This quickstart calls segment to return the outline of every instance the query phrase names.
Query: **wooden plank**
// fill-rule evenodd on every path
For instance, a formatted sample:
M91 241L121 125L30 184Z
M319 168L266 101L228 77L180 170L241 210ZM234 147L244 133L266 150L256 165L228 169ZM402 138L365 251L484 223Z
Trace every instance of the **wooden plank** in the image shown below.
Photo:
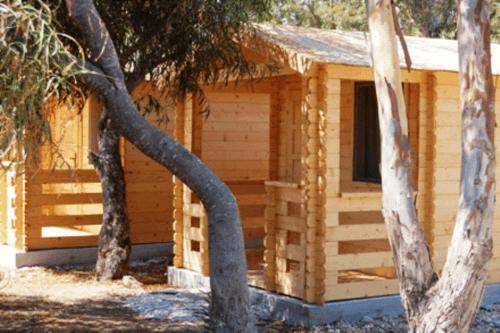
M347 270L367 268L389 267L393 267L393 261L392 252L375 252L373 253L340 254L340 255L326 258L326 268L328 271L335 270Z
M346 283L339 284L332 286L328 286L326 291L325 298L326 301L361 298L376 296L397 294L399 290L398 280L379 280L377 281L369 281Z
M326 239L334 241L364 240L376 239L387 238L387 232L384 224L364 224L362 225L342 225L334 227L327 228L326 233Z
M79 170L75 171L59 170L39 170L35 175L29 179L29 184L35 184L66 183L99 183L99 179L94 170Z
M300 232L305 232L306 230L306 223L304 219L295 217L285 216L278 216L277 219L277 226L279 229Z
M6 171L0 169L0 244L6 244L8 240L7 227L8 229L8 211L7 190L8 186L7 175Z
M265 194L246 194L244 195L236 195L236 198L239 206L245 206L262 205L266 205L267 199Z
M381 209L381 195L374 197L348 198L340 198L330 197L326 200L328 200L327 211L328 213L332 212L353 211L375 211Z
M30 225L33 227L62 226L81 225L87 225L102 224L102 215L64 215L62 216L41 216L34 218L30 219Z
M97 244L97 236L84 236L80 237L62 237L40 238L31 238L30 243L29 250L43 249L58 248L77 247L81 247L94 246Z
M277 200L280 201L285 201L295 203L302 203L303 199L302 195L302 191L300 189L282 188L277 188Z
M38 195L34 195L30 197L30 204L32 207L36 207L44 205L56 205L79 204L87 204L102 203L102 194L98 193L77 193L75 194L52 194Z
M366 66L358 66L335 64L328 64L328 77L335 79L342 79L362 81L373 81L373 72L371 68ZM401 78L403 82L420 82L423 80L422 77L428 71L417 70L413 69L411 72L405 71L401 71L402 78Z
M247 92L225 93L227 92L211 92L207 94L207 100L211 103L240 103L263 104L270 104L270 94Z

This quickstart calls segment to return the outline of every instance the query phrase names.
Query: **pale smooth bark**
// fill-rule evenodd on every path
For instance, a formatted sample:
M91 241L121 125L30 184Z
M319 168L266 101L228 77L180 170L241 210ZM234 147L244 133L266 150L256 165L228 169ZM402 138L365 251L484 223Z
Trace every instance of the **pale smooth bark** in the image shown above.
M255 321L251 307L247 281L247 270L242 230L240 222L239 211L235 198L226 185L198 158L142 117L127 90L122 70L113 44L105 25L91 0L66 0L69 15L76 26L80 29L83 40L95 64L87 63L81 65L96 72L83 74L91 88L102 101L108 113L113 128L145 154L164 166L180 179L198 195L207 212L209 228L209 245L211 300L211 314L212 328L217 332L256 332Z
M381 137L381 171L383 198L382 210L388 232L388 237L392 248L396 271L400 280L400 288L402 301L410 319L420 312L419 306L427 291L437 279L432 267L430 255L423 231L418 221L413 195L413 190L411 182L411 166L407 116L402 88L399 61L391 1L379 1L371 0L368 5L372 57L378 102L379 122Z
M489 33L489 5L487 1L462 0L459 4L459 45L462 123L462 169L459 205L456 224L442 275L438 280L433 269L427 244L416 214L410 177L411 163L409 153L407 118L402 90L391 0L368 0L367 4L370 32L373 66L377 91L382 147L381 170L383 194L383 212L400 284L400 290L408 321L410 332L467 332L478 308L485 283L487 263L492 254L492 237L491 233L495 194L494 103L494 91L492 81Z

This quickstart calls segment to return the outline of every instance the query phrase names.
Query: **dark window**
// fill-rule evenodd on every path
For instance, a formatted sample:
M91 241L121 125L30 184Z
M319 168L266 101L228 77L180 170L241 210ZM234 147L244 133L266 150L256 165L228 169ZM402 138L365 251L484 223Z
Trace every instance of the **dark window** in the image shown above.
M354 88L354 134L353 157L353 181L357 181L379 183L381 182L380 169L379 170L381 152L377 102L375 86L373 82L357 82Z

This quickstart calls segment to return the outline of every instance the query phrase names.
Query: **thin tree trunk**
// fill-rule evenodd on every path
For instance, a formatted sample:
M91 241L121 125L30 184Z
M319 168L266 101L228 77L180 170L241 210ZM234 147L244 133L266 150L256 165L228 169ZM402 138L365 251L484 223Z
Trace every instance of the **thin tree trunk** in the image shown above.
M99 125L98 152L89 154L89 159L94 166L101 183L103 198L103 219L98 241L98 253L96 265L96 277L100 280L121 279L128 269L128 262L131 250L130 231L126 201L126 183L123 168L121 162L120 145L120 136L113 128L110 120L103 108ZM136 68L136 73L125 83L130 94L141 81L142 77L140 70Z
M105 25L91 0L66 0L69 15L80 31L90 54L90 59L95 61L97 66L87 63L83 65L94 70L97 74L88 73L84 76L91 87L104 103L113 127L130 142L146 155L163 165L194 191L202 202L207 212L209 228L209 248L211 295L211 318L215 332L256 332L255 321L251 308L247 282L247 270L242 230L240 222L239 211L235 198L227 186L198 158L148 122L141 116L127 91L114 46Z
M89 159L94 166L101 181L103 201L103 219L98 242L98 254L96 266L96 275L98 279L103 280L119 279L126 273L130 250L129 226L126 203L126 186L119 148L119 136L117 132L112 129L111 123L104 110L101 117L99 129L99 138L98 143L99 149L98 153L90 152Z
M433 270L427 245L416 215L410 178L410 166L407 120L402 91L391 0L367 0L373 64L379 105L379 114L382 143L381 169L383 193L383 211L399 280L401 296L408 320L410 332L467 332L479 305L486 277L486 265L491 256L492 242L491 232L495 190L494 109L494 93L491 73L489 31L489 7L487 1L461 0L459 7L459 44L462 109L462 170L459 206L457 221L442 276L437 282Z

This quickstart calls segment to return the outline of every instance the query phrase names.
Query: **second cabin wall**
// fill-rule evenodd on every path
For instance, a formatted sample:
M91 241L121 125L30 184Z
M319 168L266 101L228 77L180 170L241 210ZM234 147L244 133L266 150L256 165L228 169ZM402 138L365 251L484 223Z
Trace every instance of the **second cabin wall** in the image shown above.
M265 193L264 182L270 178L271 160L271 78L250 84L244 80L237 85L231 84L227 86L206 87L205 93L208 109L204 110L200 106L195 107L193 124L195 141L200 141L200 155L202 159L221 179L227 183L237 198L239 205L245 240L260 242L264 236L264 215L266 194ZM258 261L262 260L262 254L257 252L256 257ZM250 264L250 267L258 268L258 266ZM195 133L201 131L201 137Z
M379 184L353 181L354 123L355 96L354 91L354 82L373 81L371 68L334 65L328 65L326 69L324 100L326 108L327 128L326 132L327 156L326 222L324 251L325 259L324 267L325 277L325 301L354 298L397 293L398 287L385 228L380 210L381 206L381 190ZM409 139L412 147L413 169L413 180L416 190L418 185L420 159L419 152L421 143L419 133L425 124L420 122L420 114L425 114L424 105L420 100L420 88L427 78L426 73L420 72L402 73L409 120ZM427 204L419 206L425 209Z
M431 248L436 269L442 269L445 261L448 247L456 220L459 196L461 157L461 119L459 82L458 75L454 73L436 72L433 76L433 87L435 120L434 134L435 138L434 147L434 155L433 190L434 199L432 211L432 235ZM496 204L493 225L493 257L489 263L488 276L488 283L500 282L500 205L497 200ZM500 77L497 76L494 81L496 91L495 108L497 124L500 120ZM500 155L500 134L496 126L495 136L496 154ZM496 171L497 181L500 174L500 166L497 162Z
M26 230L24 236L26 250L96 246L102 218L102 200L99 180L87 158L89 151L96 151L96 138L101 105L93 98L89 98L81 112L62 106L52 107L51 126L53 138L58 144L60 158L56 159L53 151L46 148L42 150L40 168L36 170L28 170L26 178L25 209ZM127 202L132 244L172 241L172 190L172 175L140 152L128 142L122 141L121 148L127 186ZM138 103L144 105L148 103L147 96L151 95L156 97L166 117L173 120L174 108L162 94L147 83L143 83L135 90L133 95ZM172 133L173 121L158 125L168 133ZM155 118L152 114L147 117L154 122Z
M203 122L201 157L223 180L228 182L245 180L250 181L263 181L268 179L269 175L270 139L270 94L246 92L242 88L243 92L210 92L206 95L209 108L208 114Z

